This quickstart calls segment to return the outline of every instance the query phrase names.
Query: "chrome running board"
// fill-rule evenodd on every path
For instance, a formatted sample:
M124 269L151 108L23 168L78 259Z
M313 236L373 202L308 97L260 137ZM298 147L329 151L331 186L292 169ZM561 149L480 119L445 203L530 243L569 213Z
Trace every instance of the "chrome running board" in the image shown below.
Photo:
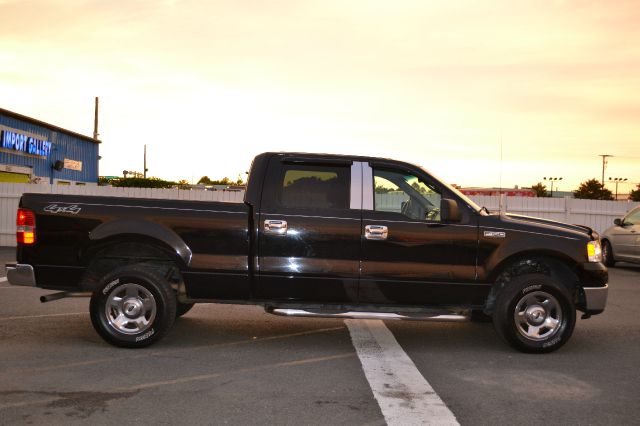
M309 317L336 318L361 319L398 320L432 321L435 322L464 322L470 319L470 315L438 312L431 313L427 312L422 313L416 312L399 312L395 313L387 312L361 312L357 311L341 312L319 311L311 311L300 309L282 308L268 307L264 308L267 313L282 316Z

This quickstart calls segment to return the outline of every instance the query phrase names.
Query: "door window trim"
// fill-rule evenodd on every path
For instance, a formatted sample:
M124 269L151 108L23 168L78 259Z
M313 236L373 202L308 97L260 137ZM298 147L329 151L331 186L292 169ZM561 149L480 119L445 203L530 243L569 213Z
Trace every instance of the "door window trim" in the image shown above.
M373 174L372 169L368 163L355 161L351 165L351 179L350 202L350 209L355 210L373 210Z
M351 166L351 175L350 198L350 209L355 210L360 210L362 207L362 162L353 162Z

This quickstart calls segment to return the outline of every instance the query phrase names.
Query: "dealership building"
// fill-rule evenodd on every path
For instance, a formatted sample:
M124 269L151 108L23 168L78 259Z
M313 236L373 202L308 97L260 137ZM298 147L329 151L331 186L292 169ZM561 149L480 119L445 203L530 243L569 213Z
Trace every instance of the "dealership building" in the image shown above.
M96 185L98 180L99 140L70 131L48 123L0 108L0 183L50 183L64 185Z

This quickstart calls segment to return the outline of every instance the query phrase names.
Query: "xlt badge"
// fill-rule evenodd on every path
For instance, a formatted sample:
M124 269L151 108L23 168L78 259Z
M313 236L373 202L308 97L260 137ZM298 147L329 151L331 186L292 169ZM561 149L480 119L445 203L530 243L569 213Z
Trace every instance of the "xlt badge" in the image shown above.
M485 237L494 238L504 238L506 237L506 233L502 231L484 231L484 235Z

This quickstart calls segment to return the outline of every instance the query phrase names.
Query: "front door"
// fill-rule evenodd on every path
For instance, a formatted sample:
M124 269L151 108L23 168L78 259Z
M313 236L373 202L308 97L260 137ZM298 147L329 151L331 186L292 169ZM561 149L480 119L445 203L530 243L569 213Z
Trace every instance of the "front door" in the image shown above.
M622 224L614 228L610 237L612 241L613 249L617 260L626 260L635 261L640 260L640 208L633 210L622 219Z
M453 198L446 188L424 173L373 164L372 179L367 180L372 187L363 189L363 196L372 199L367 209L363 209L363 235L360 299L361 303L376 303L408 305L435 306L482 303L487 288L475 283L477 247L477 216L465 210L460 223L447 223L439 216L442 197ZM466 209L463 205L459 202L459 209Z
M352 162L340 161L315 163L311 160L276 156L270 160L269 169L263 192L263 201L259 224L259 253L257 298L271 300L317 302L355 302L357 298L359 267L361 214L359 203L352 205L352 183L351 171L353 167ZM355 176L354 184L360 184L360 176Z

